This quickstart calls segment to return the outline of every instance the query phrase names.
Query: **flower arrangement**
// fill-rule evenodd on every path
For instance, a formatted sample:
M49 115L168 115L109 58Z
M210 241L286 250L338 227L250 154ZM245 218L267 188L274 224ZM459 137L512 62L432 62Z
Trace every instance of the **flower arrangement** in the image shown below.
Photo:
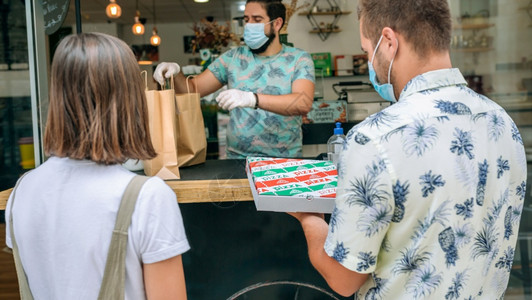
M203 19L198 23L194 23L192 28L194 32L195 38L191 42L192 53L196 53L199 49L203 49L205 48L209 49L214 53L221 53L223 48L228 46L232 40L238 44L238 38L231 31L230 23L227 21L225 25L219 24L215 21L210 21Z
M282 29L281 28L281 33L286 33L289 21L293 14L302 9L310 6L310 3L305 3L299 6L296 4L298 4L298 0L290 0L290 4L284 3L282 4L284 4L286 8L286 12L285 23Z

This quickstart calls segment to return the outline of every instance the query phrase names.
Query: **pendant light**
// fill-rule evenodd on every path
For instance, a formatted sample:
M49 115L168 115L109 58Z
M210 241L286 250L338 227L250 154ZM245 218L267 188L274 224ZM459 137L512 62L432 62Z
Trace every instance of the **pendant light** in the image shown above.
M117 3L116 5L116 0L110 0L110 2L106 8L106 13L109 18L118 18L121 16L122 10L121 12L121 8Z
M132 27L132 32L136 35L143 35L145 30L144 26L140 21L140 12L138 9L138 0L136 0L136 14L134 20L135 20L135 24Z
M150 41L151 45L156 46L160 45L161 42L161 38L157 35L157 31L156 27L154 27L152 33L152 37L151 35Z
M152 35L150 39L150 44L154 46L156 46L160 45L161 41L161 38L157 35L156 20L155 4L155 0L153 0L152 3L153 7L154 25L152 32Z
M136 35L143 35L145 31L144 25L140 22L139 18L140 16L140 12L137 10L135 18L135 23L132 27L132 32Z

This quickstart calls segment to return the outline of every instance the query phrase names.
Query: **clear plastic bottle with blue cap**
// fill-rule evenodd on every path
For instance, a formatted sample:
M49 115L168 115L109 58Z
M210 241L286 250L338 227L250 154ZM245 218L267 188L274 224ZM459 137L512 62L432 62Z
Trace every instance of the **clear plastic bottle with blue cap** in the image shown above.
M346 141L346 137L345 137L343 128L341 127L341 123L337 122L333 132L335 133L328 139L327 144L327 159L332 162L336 165L338 164L340 154Z

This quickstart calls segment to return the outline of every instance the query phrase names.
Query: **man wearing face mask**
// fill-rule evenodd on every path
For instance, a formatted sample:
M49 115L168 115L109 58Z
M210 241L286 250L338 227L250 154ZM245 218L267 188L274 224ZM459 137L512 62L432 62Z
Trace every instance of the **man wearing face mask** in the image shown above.
M452 68L449 51L452 28L448 0L358 0L361 46L368 54L371 81L381 97L397 103L371 116L349 131L344 149L340 155L336 203L328 225L321 214L289 213L301 223L307 242L310 261L333 289L346 297L357 292L356 299L503 299L508 282L517 240L518 227L526 191L526 158L522 139L514 122L498 104L470 89L459 70Z
M314 91L314 66L310 55L302 50L281 44L279 40L279 32L284 23L286 10L280 0L248 0L245 7L244 18L245 23L244 38L246 45L229 50L208 66L206 70L193 79L192 87L196 86L201 96L207 95L227 85L228 89L220 93L216 99L220 107L230 111L230 121L227 134L227 158L244 158L249 155L281 157L302 157L302 116L308 113L312 106ZM186 92L185 77L176 63L160 63L154 73L154 79L162 84L165 78L169 78L174 75L176 93Z

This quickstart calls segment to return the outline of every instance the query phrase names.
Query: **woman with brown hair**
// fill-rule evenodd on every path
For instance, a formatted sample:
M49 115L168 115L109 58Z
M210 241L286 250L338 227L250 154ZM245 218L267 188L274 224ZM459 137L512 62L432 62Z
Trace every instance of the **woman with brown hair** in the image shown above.
M50 103L44 141L45 152L51 158L19 181L15 202L10 197L6 212L6 221L13 215L13 227L23 268L33 296L38 299L96 299L100 288L114 224L121 199L127 185L135 175L120 165L127 159L150 159L156 156L149 135L147 110L140 71L130 48L118 38L98 33L84 33L63 38L54 55L51 74ZM175 194L161 179L154 177L147 180L140 191L129 228L126 254L125 299L187 299L181 255L190 248L186 236ZM6 244L12 247L9 224L7 224Z

